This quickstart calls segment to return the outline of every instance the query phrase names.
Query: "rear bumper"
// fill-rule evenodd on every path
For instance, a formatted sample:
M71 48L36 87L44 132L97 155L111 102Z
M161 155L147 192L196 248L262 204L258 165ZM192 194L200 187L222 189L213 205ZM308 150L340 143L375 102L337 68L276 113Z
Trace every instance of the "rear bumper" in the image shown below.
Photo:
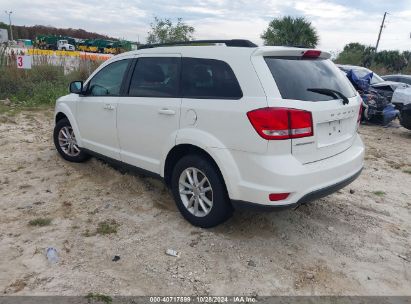
M360 173L363 166L364 154L364 145L357 133L350 148L336 155L313 163L303 164L291 154L267 155L259 155L236 151L231 151L232 163L236 165L228 171L231 175L225 179L229 196L235 206L246 205L250 203L262 207L289 208L329 194L338 190L353 181ZM269 201L269 193L290 193L287 199L279 201ZM226 161L226 167L230 163Z
M303 205L318 199L329 195L343 188L353 182L362 172L362 167L359 171L350 177L342 181L324 188L316 190L307 194L300 199L295 203L287 205L264 205L247 202L239 200L231 200L232 205L237 209L247 209L267 211L276 211L293 208Z

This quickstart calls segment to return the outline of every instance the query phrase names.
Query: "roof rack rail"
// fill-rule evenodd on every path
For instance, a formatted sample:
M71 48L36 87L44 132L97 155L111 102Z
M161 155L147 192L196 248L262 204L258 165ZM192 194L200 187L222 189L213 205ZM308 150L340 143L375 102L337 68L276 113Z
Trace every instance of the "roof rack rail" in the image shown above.
M168 43L154 44L147 44L139 46L138 49L144 49L160 47L177 46L197 46L215 44L224 44L228 47L257 47L257 45L252 42L248 40L240 39L233 39L229 40L201 40L185 41Z

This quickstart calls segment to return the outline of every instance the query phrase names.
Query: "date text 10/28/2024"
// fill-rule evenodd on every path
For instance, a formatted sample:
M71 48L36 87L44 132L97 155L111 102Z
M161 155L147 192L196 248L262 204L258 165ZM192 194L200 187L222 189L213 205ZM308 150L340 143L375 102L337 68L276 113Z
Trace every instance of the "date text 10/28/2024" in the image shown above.
M156 297L150 297L149 299L150 303L256 303L257 301L256 297L242 296L231 296L229 297L223 296L169 296L160 296Z

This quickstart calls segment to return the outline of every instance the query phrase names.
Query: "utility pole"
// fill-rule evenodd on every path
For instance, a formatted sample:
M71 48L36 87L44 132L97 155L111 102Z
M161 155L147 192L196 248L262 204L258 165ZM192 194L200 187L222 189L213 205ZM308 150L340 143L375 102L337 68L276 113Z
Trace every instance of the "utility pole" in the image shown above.
M375 49L375 53L377 53L378 48L381 36L381 35L384 25L387 13L388 12L385 12L383 18L380 29L376 45Z
M10 33L11 41L13 41L13 36L12 27L11 18L11 14L14 12L10 11L5 11L6 15L7 13L9 18L9 23Z

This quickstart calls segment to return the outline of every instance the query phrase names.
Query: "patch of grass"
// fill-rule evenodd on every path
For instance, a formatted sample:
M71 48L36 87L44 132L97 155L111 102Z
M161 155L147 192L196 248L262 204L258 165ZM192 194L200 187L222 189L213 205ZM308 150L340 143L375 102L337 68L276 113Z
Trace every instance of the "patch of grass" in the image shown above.
M52 219L48 218L36 218L36 219L29 221L29 225L33 226L37 226L41 227L50 225L52 221Z
M109 296L97 293L90 293L85 296L85 297L88 301L89 304L91 300L92 301L100 302L108 304L112 303L112 298Z
M403 172L406 173L411 174L411 169L404 169Z
M94 232L93 233L88 229L86 229L84 233L82 235L85 237L91 237L96 235L98 233Z
M117 233L117 230L120 225L114 220L104 220L106 221L99 222L98 225L96 232L98 234L102 235L113 234Z
M387 194L383 191L375 191L371 193L375 194L373 195L379 196L383 196Z

